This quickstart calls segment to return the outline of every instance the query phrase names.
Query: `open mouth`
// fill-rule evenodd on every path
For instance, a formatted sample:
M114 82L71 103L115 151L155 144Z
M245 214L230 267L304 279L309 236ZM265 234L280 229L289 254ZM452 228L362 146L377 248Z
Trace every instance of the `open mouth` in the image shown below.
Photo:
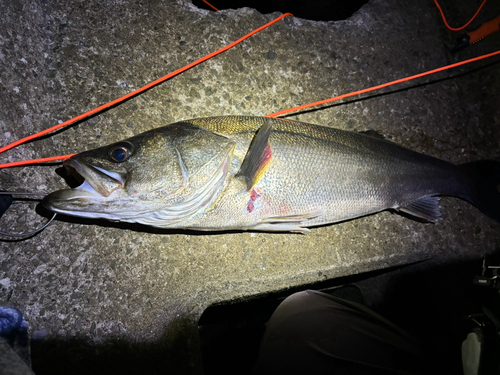
M115 191L123 188L126 179L124 174L108 171L104 169L88 163L81 159L70 159L62 163L68 172L81 184L75 188L59 190L48 195L43 199L42 204L48 209L54 212L73 215L78 211L78 216L82 216L95 217L93 213L84 214L88 207L92 206L91 202L103 202Z
M71 190L82 190L91 193L96 193L103 197L109 197L114 191L123 187L125 183L125 176L120 173L109 171L91 164L89 164L82 160L74 159L66 160L63 165L76 179L83 182L79 186Z

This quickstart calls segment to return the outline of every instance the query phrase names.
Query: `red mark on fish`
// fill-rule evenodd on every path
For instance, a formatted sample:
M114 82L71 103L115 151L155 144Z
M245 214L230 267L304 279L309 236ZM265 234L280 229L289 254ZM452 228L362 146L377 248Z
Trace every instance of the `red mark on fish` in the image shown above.
M250 192L250 199L247 204L247 209L248 213L252 213L256 207L260 205L260 201L262 196L260 190L258 189L252 189Z
M271 148L269 142L268 142L264 151L264 158L262 163L263 165L267 164L267 163L271 158L273 153Z

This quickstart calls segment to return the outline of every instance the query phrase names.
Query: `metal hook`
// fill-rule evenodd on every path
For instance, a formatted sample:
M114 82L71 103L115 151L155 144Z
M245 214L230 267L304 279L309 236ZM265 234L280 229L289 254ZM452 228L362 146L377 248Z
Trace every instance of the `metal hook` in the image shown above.
M17 234L0 231L0 235L5 236L19 238L24 237L28 237L36 234L40 232L46 228L54 219L58 213L54 213L52 217L43 226L39 228L34 231L26 233L21 233ZM0 192L0 195L11 195L9 196L17 195L40 196L45 196L48 194L42 193L20 192ZM3 214L3 211L0 215ZM10 202L9 205L10 207Z

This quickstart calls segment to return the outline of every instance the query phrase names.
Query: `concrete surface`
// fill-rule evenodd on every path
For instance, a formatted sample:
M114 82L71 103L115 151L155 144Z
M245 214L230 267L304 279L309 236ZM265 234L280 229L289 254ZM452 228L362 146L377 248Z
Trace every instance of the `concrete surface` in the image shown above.
M500 247L500 225L467 204L454 198L442 198L443 222L428 225L386 212L335 225L313 229L310 234L225 233L201 234L178 231L158 231L140 227L60 217L42 233L26 240L0 242L0 300L6 300L24 312L33 340L57 341L74 340L97 345L115 340L146 345L160 341L165 351L165 367L179 373L199 373L201 369L196 323L203 310L211 305L296 286L430 258L449 260L477 258ZM79 152L119 140L158 126L184 119L216 115L260 115L401 78L499 49L500 32L454 56L449 51L458 35L446 30L432 2L372 0L347 21L317 22L288 17L227 52L115 108L61 132L21 146L0 155L0 162ZM0 137L2 145L51 126L118 97L219 48L277 17L279 13L263 15L249 8L212 12L198 9L187 0L131 1L18 1L0 2ZM495 58L318 110L305 112L290 118L356 131L373 129L385 134L387 138L414 150L457 163L483 159L500 160L499 58ZM67 186L53 165L13 168L0 171L0 189L50 192ZM0 230L29 231L46 219L36 216L34 202L16 206L1 219ZM456 25L474 13L478 1L459 9L444 7ZM498 3L487 4L475 26L499 13Z

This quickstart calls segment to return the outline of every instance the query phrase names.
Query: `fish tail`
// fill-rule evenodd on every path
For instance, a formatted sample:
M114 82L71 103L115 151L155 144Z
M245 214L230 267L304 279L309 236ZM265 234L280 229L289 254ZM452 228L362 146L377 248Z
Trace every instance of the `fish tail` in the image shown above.
M484 160L472 162L463 164L459 166L462 172L468 177L469 183L468 195L463 197L486 215L500 222L500 162Z

